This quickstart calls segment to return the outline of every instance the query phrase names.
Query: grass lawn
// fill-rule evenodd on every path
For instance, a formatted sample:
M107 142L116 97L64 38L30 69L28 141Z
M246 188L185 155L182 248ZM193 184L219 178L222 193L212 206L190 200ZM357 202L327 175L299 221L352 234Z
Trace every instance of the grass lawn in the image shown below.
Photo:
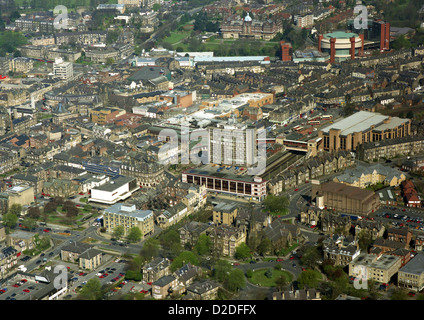
M296 243L294 244L289 248L283 249L280 251L280 255L283 256L287 255L288 254L292 251L297 247L298 247L299 244Z
M286 278L287 282L291 282L292 280L292 276L289 272L282 270L278 270L272 269L272 277L268 278L265 274L268 269L262 269L254 271L252 277L247 280L253 284L259 285L267 287L271 287L276 286L275 282L280 276L284 276Z
M164 39L164 41L173 45L174 44L188 37L191 34L188 32L175 31L170 33L172 34L168 37Z
M53 114L47 113L42 113L44 114L39 114L38 116L38 120L46 119L49 118L53 117Z

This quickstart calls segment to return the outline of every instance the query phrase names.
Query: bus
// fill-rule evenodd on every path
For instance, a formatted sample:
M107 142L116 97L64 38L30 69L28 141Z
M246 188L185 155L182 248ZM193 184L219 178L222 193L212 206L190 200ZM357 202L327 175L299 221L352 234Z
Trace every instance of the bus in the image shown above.
M320 118L323 120L332 120L333 118L333 116L331 115L324 115Z
M320 125L320 121L316 120L310 120L309 119L308 124L313 126L316 125Z
M304 128L301 126L295 126L297 127L293 128L293 130L298 132L299 131L303 130Z

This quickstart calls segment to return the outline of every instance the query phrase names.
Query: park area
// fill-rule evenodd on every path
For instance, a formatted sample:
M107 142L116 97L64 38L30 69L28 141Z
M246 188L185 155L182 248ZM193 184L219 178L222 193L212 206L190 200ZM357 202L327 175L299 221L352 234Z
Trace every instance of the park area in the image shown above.
M248 277L249 282L253 284L265 287L272 287L279 286L280 283L290 283L293 279L293 275L288 272L280 269L274 268L268 268L264 269L254 270ZM284 279L282 282L282 278Z

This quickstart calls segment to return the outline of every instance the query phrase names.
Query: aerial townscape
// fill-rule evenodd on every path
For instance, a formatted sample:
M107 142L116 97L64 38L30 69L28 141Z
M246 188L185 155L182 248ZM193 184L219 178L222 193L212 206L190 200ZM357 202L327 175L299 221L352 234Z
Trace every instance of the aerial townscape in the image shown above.
M424 300L424 2L420 0L0 0L0 300L102 300L171 301L176 306L168 314L201 313L201 308L178 310L178 303L189 301L265 301L279 306L278 300ZM245 305L239 312L254 312L254 305Z

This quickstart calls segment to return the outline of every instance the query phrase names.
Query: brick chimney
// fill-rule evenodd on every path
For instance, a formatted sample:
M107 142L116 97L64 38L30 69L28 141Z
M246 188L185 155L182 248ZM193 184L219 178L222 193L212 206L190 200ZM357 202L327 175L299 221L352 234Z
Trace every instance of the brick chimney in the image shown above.
M330 63L334 63L335 61L335 46L336 38L331 38L330 41Z

